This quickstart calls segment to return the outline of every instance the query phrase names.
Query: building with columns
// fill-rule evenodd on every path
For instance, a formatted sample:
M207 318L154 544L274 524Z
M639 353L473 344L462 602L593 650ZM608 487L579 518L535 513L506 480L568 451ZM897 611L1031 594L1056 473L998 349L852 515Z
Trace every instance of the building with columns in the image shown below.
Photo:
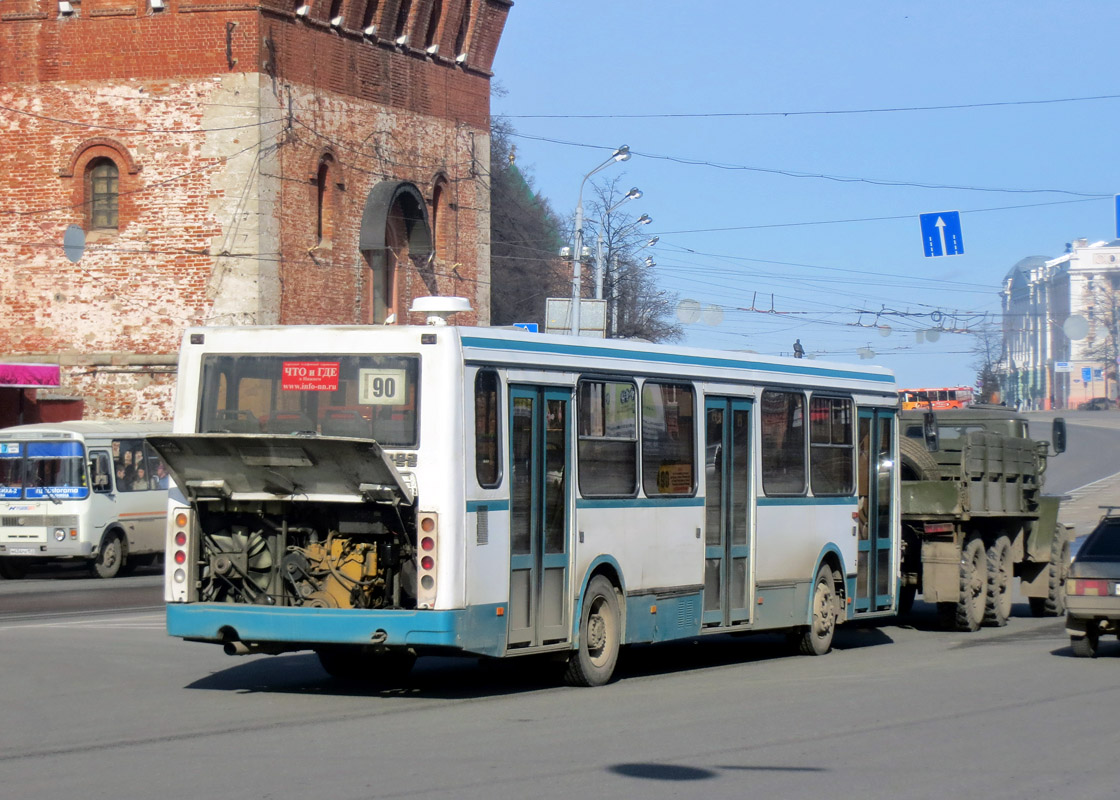
M1094 397L1120 397L1117 382L1117 346L1120 336L1120 240L1090 242L1080 238L1068 245L1066 254L1056 258L1034 256L1022 259L1005 276L1002 294L1004 352L999 368L1003 398L1010 405L1033 409L1072 408Z
M0 15L0 363L56 366L55 387L0 386L0 424L64 418L158 419L170 415L178 347L184 328L196 325L301 324L374 324L421 322L407 311L415 296L465 295L475 310L457 321L489 322L489 137L490 69L512 0L2 0ZM66 231L83 233L84 247L63 249Z

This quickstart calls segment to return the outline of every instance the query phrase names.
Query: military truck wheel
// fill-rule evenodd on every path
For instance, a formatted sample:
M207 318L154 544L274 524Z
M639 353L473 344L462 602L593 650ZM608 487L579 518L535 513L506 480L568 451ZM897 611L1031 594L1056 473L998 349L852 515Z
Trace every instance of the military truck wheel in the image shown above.
M1064 525L1057 522L1051 548L1050 561L1047 569L1048 575L1048 593L1046 597L1030 597L1029 602L1033 617L1064 616L1066 608L1066 581L1069 573L1070 555L1070 544L1068 534Z
M949 628L961 631L973 631L978 630L983 620L986 601L987 574L986 553L983 541L978 535L973 534L967 538L962 548L960 564L960 588L957 603L938 603L938 609L944 625Z
M984 616L983 620L984 624L1001 628L1006 625L1011 612L1012 602L1012 593L1013 567L1010 538L1004 535L996 538L986 552L987 568L987 578Z
M901 480L940 480L941 471L937 461L921 441L907 437L899 437L899 447L901 466Z

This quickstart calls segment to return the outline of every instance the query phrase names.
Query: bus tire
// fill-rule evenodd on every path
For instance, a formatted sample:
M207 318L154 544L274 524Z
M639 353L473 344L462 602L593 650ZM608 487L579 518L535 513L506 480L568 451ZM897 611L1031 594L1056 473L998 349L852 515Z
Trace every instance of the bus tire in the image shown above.
M113 532L106 535L92 564L92 570L97 577L104 579L111 579L116 577L120 574L126 559L126 551L123 539L119 533Z
M24 578L27 573L27 568L20 558L16 557L8 557L4 558L0 558L0 578L12 580L16 580Z
M603 685L611 679L618 659L621 643L622 623L619 594L611 582L605 576L597 575L590 580L582 605L579 632L579 647L569 655L565 679L569 685L590 687Z
M987 563L987 578L983 624L997 627L1006 626L1010 616L1012 604L1013 567L1010 540L1005 534L997 537L987 549L986 557Z
M966 539L961 551L959 579L959 595L956 603L939 603L938 607L944 621L949 623L948 627L961 631L977 631L983 621L987 592L987 580L986 549L980 536L973 534Z
M799 643L799 651L806 655L824 655L830 651L838 618L838 596L836 592L834 573L827 564L822 564L814 580L812 600L810 625L802 631Z
M1070 557L1070 544L1068 534L1064 525L1057 522L1051 547L1050 560L1047 570L1048 574L1048 593L1046 597L1030 597L1029 602L1033 617L1052 617L1064 615L1066 610L1066 581L1069 573Z

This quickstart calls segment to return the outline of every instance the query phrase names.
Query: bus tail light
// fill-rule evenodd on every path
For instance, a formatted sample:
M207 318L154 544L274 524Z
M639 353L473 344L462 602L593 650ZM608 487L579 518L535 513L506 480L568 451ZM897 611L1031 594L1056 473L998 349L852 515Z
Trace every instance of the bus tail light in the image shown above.
M417 607L423 609L434 607L436 595L436 574L438 567L438 514L422 511L418 516L418 545L419 549L417 563L418 572L417 599Z
M166 601L171 602L187 602L189 559L188 547L190 540L191 514L188 508L174 508L169 518L168 539L166 550L167 565L165 578L166 588Z

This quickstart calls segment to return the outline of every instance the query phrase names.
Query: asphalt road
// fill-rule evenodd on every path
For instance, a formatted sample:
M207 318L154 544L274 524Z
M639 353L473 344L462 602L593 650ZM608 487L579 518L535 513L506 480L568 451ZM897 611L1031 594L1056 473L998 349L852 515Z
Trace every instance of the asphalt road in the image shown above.
M669 645L633 647L623 655L615 682L594 690L559 686L557 665L545 660L421 659L407 683L386 689L358 688L328 678L311 654L229 658L216 646L171 640L163 630L161 577L155 571L109 582L93 580L75 569L39 572L26 581L0 581L0 779L2 796L16 798L224 798L525 798L621 797L794 798L848 796L875 798L1113 798L1120 738L1115 712L1120 706L1120 642L1108 639L1095 660L1073 658L1060 619L1034 619L1021 601L1007 627L968 634L937 631L931 607L919 602L911 620L839 629L834 652L819 658L791 655L779 636L711 637ZM1112 429L1071 422L1071 462L1100 455L1096 477L1113 457L1092 431ZM1050 480L1082 481L1078 466L1067 478L1051 471Z
M728 637L629 650L614 683L594 690L557 686L555 666L543 661L422 660L405 686L362 692L328 678L311 655L229 658L214 646L175 641L163 634L161 612L132 610L61 618L0 620L0 647L4 692L0 764L6 798L327 798L452 797L456 798L705 797L1015 798L1115 796L1115 766L1120 738L1113 711L1120 706L1120 643L1103 642L1099 660L1074 659L1058 619L1035 620L1019 605L1008 627L965 634L932 631L933 615L920 613L914 627L893 625L840 629L834 652L821 658L789 655L779 636Z

